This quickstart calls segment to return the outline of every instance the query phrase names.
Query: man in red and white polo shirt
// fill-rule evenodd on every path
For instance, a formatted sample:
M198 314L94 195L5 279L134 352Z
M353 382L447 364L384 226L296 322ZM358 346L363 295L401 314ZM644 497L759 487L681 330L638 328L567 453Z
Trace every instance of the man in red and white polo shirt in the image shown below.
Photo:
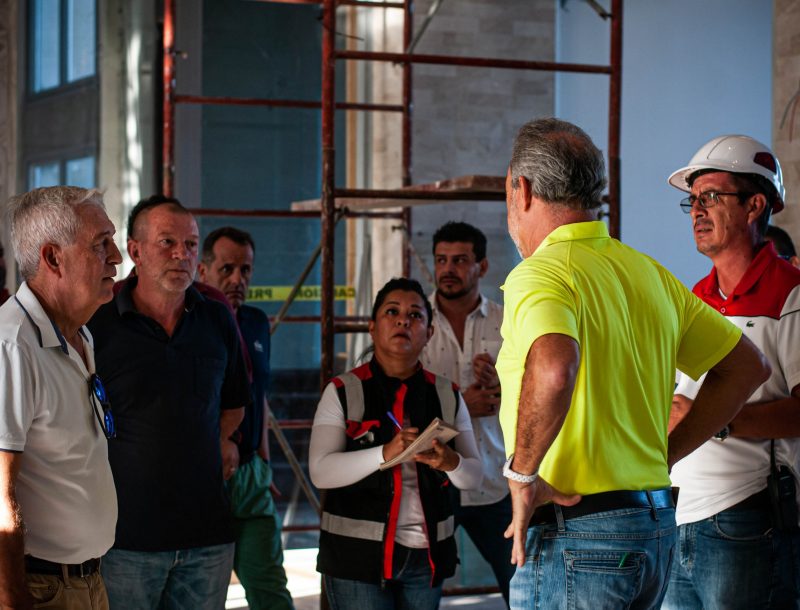
M672 483L680 489L676 517L679 528L679 542L664 607L670 609L715 608L798 607L798 568L793 567L792 556L800 558L797 514L800 461L800 271L781 259L764 237L771 215L784 209L785 193L779 161L766 146L747 136L734 135L715 138L700 148L687 166L671 174L668 183L690 194L680 204L685 213L690 214L697 250L710 258L714 265L709 275L695 285L694 293L733 322L763 351L772 368L771 375L728 426L672 468ZM703 383L681 373L673 402L672 427L689 411Z

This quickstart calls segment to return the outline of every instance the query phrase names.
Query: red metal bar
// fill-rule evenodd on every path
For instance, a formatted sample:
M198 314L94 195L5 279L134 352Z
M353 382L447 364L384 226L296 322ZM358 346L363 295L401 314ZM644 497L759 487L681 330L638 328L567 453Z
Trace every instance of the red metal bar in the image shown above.
M364 7L387 8L403 8L403 2L371 2L363 0L338 0L335 6L349 6ZM320 0L258 0L262 2L311 5L318 5L324 3Z
M272 210L250 209L189 208L186 209L194 215L199 217L208 216L255 217L278 218L319 218L319 212L315 211ZM401 212L346 211L346 216L350 217L377 218L394 218L398 219L403 217Z
M300 323L319 323L321 319L321 316L311 315L297 315L293 316L285 316L281 319L281 323L287 322ZM366 324L371 318L364 316L337 316L334 320L334 324L341 323L361 323ZM270 316L270 320L271 322L274 316Z
M334 253L335 223L334 219L335 203L335 159L334 136L335 76L335 0L323 0L322 25L321 126L322 172L321 201L321 292L320 312L321 318L321 347L320 390L333 375L334 325L333 323Z
M174 157L174 120L175 114L173 97L175 88L174 37L175 9L174 0L164 0L164 10L162 48L163 57L162 64L163 88L162 115L162 193L167 196L173 196L174 190L174 174L175 170Z
M423 190L415 190L411 188L401 190L395 189L341 189L335 189L336 197L346 198L379 199L390 199L455 200L500 201L505 201L505 194L497 192L443 191L437 191L429 189Z
M278 420L279 427L282 429L311 429L313 423L313 419L290 419L288 420Z
M293 100L262 98L248 98L190 95L174 95L174 103L218 105L228 105L270 107L282 107L316 109L321 109L321 102L308 100ZM403 112L403 105L368 103L339 102L334 105L337 110L355 110L372 111Z
M411 170L412 158L412 119L413 101L412 78L412 63L404 63L402 69L402 98L403 104L402 127L402 186L409 186L412 182ZM403 222L406 228L402 235L404 251L402 262L402 277L409 277L411 269L411 254L408 242L411 238L412 211L410 207L403 207ZM413 0L405 0L403 18L403 49L408 50L413 37Z
M621 238L621 203L620 172L621 168L620 153L621 118L622 34L623 0L612 0L611 37L610 51L611 73L609 91L608 157L609 163L609 233L616 238Z
M404 2L372 2L361 0L339 0L336 4L339 6L371 7L382 8L404 8Z
M365 333L369 331L367 322L351 323L340 323L336 322L338 323L334 323L334 332L342 334L353 333Z
M553 71L568 72L610 74L611 70L610 66L587 64L582 64L536 61L514 60L495 58L467 57L424 54L415 54L343 50L336 52L336 59L385 61L395 63L416 63L473 67L490 67L506 69Z

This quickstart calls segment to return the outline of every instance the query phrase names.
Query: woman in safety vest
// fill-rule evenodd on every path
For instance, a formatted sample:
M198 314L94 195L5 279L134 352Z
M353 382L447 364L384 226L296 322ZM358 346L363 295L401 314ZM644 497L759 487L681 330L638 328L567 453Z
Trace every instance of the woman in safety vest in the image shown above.
M311 479L318 488L328 490L324 498L317 569L324 575L325 586L332 610L408 609L421 610L438 608L443 580L453 574L457 562L450 488L473 489L481 484L481 466L467 408L454 384L423 369L418 358L433 332L431 306L418 281L396 277L378 292L368 328L375 348L372 361L335 378L323 391L312 429L309 462ZM445 443L434 440L431 448L383 470L380 465L400 455L436 417L457 429L455 439Z

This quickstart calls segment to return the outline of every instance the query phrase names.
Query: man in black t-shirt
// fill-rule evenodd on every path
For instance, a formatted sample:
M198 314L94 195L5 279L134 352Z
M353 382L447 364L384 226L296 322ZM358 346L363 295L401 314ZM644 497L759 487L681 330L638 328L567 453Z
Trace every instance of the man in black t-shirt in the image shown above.
M102 569L112 608L141 609L223 609L233 563L234 535L224 481L235 473L239 459L237 447L231 440L251 399L247 374L234 321L224 304L204 298L192 285L197 262L199 236L195 219L178 201L157 196L140 202L129 215L128 251L137 269L137 276L129 278L112 302L98 310L89 325L95 340L98 372L105 381L117 422L118 436L109 446L109 456L120 503L115 545L103 559Z

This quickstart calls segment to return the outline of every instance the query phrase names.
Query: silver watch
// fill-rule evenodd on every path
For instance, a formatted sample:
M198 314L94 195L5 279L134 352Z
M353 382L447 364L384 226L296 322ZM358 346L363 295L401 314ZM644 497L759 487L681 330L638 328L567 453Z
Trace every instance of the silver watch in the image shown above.
M514 454L512 454L505 463L503 467L503 476L514 481L525 484L532 484L538 477L538 471L528 475L522 474L510 469L514 458Z

